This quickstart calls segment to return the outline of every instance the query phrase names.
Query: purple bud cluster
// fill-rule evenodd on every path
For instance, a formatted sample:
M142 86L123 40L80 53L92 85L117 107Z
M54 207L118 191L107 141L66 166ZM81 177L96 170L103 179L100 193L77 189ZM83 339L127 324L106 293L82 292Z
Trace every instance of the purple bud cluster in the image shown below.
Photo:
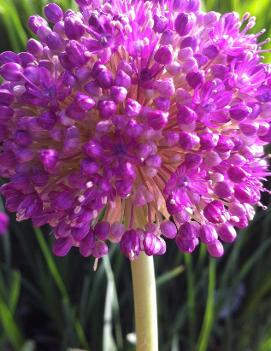
M78 247L82 255L98 258L108 254L108 243L118 243L123 253L134 260L142 250L148 255L163 255L166 250L166 240L175 240L180 251L192 253L201 242L206 245L211 256L220 257L223 253L222 242L231 243L236 237L236 228L244 228L253 217L255 205L260 205L260 192L265 191L262 182L268 174L268 163L264 156L264 146L271 141L271 67L261 61L262 46L266 43L257 39L264 33L251 34L247 32L254 26L255 19L246 14L240 19L236 13L201 12L199 0L167 1L119 0L105 1L77 0L80 11L63 11L56 3L49 3L44 10L46 19L36 15L29 17L29 27L38 39L28 39L26 52L16 53L8 51L0 54L0 73L3 79L0 89L0 175L10 181L1 188L8 210L17 213L17 220L32 219L34 226L51 225L56 239L53 248L55 255L65 256L72 247Z

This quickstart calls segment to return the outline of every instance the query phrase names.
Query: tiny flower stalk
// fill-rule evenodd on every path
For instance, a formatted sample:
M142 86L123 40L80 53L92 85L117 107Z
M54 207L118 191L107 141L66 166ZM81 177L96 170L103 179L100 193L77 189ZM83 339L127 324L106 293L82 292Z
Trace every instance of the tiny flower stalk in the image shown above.
M133 284L136 330L136 351L158 351L158 333L157 314L156 291L155 275L153 257L149 256L142 252L137 259L131 262Z

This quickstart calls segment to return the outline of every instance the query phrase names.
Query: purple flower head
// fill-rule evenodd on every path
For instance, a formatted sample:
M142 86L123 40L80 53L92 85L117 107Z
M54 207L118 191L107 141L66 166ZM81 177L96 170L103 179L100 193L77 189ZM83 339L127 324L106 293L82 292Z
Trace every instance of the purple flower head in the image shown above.
M207 13L200 11L200 0L148 1L139 0L109 1L77 0L79 11L63 11L57 4L51 3L44 7L45 19L39 16L30 16L29 27L38 39L28 39L25 52L17 54L10 51L0 54L0 74L4 80L0 86L0 137L2 145L0 157L0 175L10 180L1 189L8 210L16 212L18 220L31 219L35 225L51 224L56 239L53 248L55 255L65 256L72 247L77 247L84 257L92 256L98 259L108 253L110 242L119 245L122 252L131 260L136 259L142 250L148 255L161 255L166 252L166 240L174 240L181 251L192 253L202 241L212 257L220 257L223 253L223 242L230 243L236 239L236 228L245 228L253 216L253 205L260 205L261 192L265 191L262 182L269 173L263 147L271 141L271 108L270 67L261 61L263 42L258 41L260 34L247 33L253 27L254 19L246 15L242 20L235 14ZM7 222L2 214L2 226L5 231Z

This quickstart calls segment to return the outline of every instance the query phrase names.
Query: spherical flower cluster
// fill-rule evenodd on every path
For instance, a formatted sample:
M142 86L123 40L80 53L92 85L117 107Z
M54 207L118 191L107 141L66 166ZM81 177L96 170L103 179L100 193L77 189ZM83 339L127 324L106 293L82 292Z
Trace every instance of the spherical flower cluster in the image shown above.
M82 255L100 258L108 253L108 242L119 243L121 251L132 260L142 251L149 255L163 255L166 249L166 239L174 240L181 251L191 253L201 242L207 245L208 252L216 258L223 254L222 242L231 243L236 237L236 228L245 228L254 214L254 205L260 205L260 196L264 189L262 182L268 174L268 165L263 148L271 139L271 79L270 66L261 62L264 42L257 40L264 33L248 34L256 21L246 13L241 20L236 13L201 12L199 0L172 0L154 1L132 0L77 0L80 10L63 12L57 4L51 3L44 8L45 19L37 15L29 17L29 26L38 39L29 39L26 51L18 54L8 51L0 55L0 73L4 80L0 87L0 136L1 140L0 175L10 180L0 190L6 199L6 209L17 213L17 220L32 219L34 226L50 224L56 238L53 249L56 255L65 256L73 246L78 247Z

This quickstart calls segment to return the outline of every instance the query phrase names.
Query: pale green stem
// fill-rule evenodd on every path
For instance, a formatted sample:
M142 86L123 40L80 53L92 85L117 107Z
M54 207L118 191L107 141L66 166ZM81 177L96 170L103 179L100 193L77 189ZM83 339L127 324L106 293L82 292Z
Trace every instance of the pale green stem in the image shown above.
M157 312L156 289L154 266L153 258L141 253L140 256L131 263L133 284L135 315L137 344L137 351L158 351L158 335Z

